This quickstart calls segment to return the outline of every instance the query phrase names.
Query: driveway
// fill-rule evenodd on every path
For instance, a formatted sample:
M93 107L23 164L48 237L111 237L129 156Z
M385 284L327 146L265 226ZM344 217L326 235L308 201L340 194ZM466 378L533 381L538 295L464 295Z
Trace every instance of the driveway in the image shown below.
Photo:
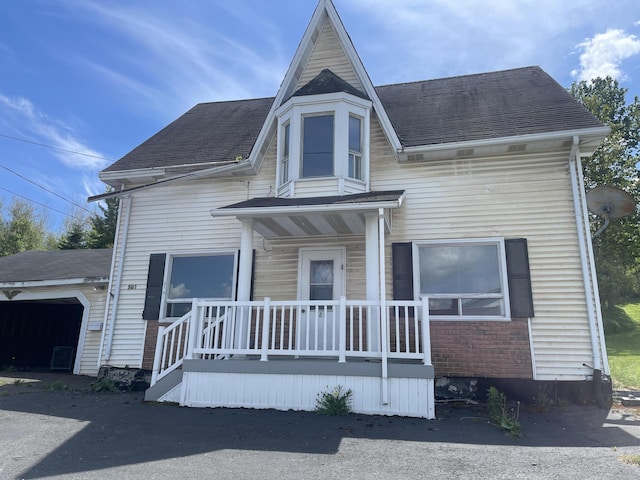
M584 406L568 406L541 413L525 409L520 414L523 436L515 440L488 423L483 407L437 405L437 420L357 415L326 417L307 412L281 412L270 410L230 409L198 409L142 402L142 393L94 393L87 387L92 379L86 377L14 374L0 374L0 479L62 478L67 479L321 479L588 479L640 479L640 466L625 463L624 459L640 455L640 414L632 409L615 408L610 411ZM70 390L49 390L45 388L56 380L68 385Z

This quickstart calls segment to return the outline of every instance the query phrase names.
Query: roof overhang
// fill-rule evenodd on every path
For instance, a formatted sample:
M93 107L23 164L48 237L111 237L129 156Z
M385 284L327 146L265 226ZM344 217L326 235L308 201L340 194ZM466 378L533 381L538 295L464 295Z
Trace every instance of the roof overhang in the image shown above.
M385 217L385 227L387 232L391 232L391 211L401 207L405 197L405 191L388 191L342 196L286 199L282 198L273 198L255 199L211 210L212 217L236 217L239 221L252 221L254 230L266 238L322 236L349 235L365 235L366 215L377 215L382 209Z
M61 279L57 279L22 281L12 281L0 282L0 291L18 288L29 288L52 287L78 285L101 285L108 284L109 280L109 277L98 277L94 278L81 278Z
M578 137L581 156L591 156L610 131L608 126L594 128L541 133L488 139L484 139L407 147L397 150L401 161L412 161L445 160L483 156L509 155L527 153L536 153L568 150L572 149L574 137Z

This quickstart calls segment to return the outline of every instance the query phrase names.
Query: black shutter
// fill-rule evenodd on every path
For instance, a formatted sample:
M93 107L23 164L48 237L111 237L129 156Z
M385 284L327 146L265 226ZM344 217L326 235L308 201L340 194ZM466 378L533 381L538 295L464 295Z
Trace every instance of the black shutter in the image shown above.
M511 315L514 318L529 318L534 316L529 264L528 255L527 240L523 238L517 239L506 239L505 243L508 283L510 297Z
M392 268L393 300L414 300L413 271L412 248L412 242L406 242L404 243L392 243Z
M158 320L160 315L161 302L166 256L166 254L151 254L150 256L144 308L142 318L146 320Z

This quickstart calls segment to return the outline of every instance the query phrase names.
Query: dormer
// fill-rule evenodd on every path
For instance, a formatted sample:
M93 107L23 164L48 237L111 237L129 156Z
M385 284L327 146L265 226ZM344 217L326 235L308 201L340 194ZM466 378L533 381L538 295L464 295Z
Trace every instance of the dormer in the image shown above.
M351 194L369 191L369 137L372 102L366 95L336 75L330 69L326 69L298 90L275 111L277 122L277 193L279 197L294 198Z

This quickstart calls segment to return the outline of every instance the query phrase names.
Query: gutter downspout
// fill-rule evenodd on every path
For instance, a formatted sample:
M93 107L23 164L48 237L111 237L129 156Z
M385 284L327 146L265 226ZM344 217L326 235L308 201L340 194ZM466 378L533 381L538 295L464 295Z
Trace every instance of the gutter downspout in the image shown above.
M123 266L126 249L127 239L130 220L130 216L133 198L129 195L121 198L121 204L126 206L122 236L122 243L120 251L118 254L118 270L116 274L116 284L114 290L111 314L111 320L108 331L105 361L109 361L111 357L113 344L113 338L115 330L116 319L120 290L121 290ZM118 237L118 231L116 234L116 242ZM105 312L105 318L107 313Z
M388 381L388 360L387 356L388 340L388 319L387 321L388 314L386 306L386 281L385 248L385 227L384 208L378 209L378 219L379 265L380 293L380 312L381 356L382 380L382 404L386 406L389 402Z
M583 281L585 294L593 360L593 373L594 395L598 405L604 405L600 389L602 367L600 346L597 339L598 331L597 321L599 317L595 311L594 304L599 308L599 300L596 288L595 271L590 260L592 256L591 239L586 230L588 226L588 215L586 211L586 204L584 200L584 182L578 144L579 144L579 136L574 136L570 157L570 172L578 237Z

